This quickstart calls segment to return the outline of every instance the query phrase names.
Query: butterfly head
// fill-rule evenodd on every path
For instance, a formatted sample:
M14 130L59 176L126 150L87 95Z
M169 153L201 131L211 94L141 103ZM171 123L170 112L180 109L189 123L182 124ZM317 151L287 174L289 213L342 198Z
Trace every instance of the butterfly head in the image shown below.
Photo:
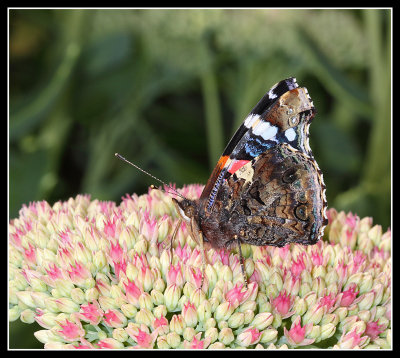
M196 217L197 213L197 206L195 202L195 201L184 198L183 200L179 201L174 198L172 198L172 200L180 216L185 222L190 223L191 219Z

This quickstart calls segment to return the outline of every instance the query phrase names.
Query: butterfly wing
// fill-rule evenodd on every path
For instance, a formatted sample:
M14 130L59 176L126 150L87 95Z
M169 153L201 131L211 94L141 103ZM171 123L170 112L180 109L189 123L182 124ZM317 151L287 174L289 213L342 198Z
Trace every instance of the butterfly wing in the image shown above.
M203 219L202 226L205 237L216 246L227 247L235 236L239 237L241 242L259 246L268 245L280 247L292 242L310 245L316 243L323 234L324 229L327 224L325 188L322 174L316 162L306 154L285 143L280 143L251 161L238 170L223 183L217 196L217 208L212 215Z
M280 143L289 143L295 148L303 151L312 156L308 143L308 127L315 113L314 106L305 88L299 88L295 78L288 78L274 85L261 99L246 118L234 135L226 147L211 175L199 199L207 200L206 209L210 211L214 204L221 183L240 168L269 149Z

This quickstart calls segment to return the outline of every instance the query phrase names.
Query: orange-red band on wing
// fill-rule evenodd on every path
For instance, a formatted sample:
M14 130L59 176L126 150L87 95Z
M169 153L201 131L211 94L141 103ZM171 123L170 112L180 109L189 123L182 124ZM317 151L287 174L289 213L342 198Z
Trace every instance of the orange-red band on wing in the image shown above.
M233 174L239 169L243 166L247 164L250 161L248 160L235 160L232 164L228 171L229 173Z
M219 175L225 166L228 160L229 160L229 155L224 155L226 156L221 156L216 165L201 195L201 199L209 196Z

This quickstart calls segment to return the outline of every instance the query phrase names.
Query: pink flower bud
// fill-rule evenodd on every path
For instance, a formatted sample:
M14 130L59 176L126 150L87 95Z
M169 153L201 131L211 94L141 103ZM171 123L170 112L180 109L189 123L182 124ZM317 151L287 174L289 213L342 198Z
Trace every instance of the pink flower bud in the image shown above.
M237 340L238 344L243 347L247 347L251 345L257 344L259 342L261 334L259 330L257 328L251 327L250 327L238 335Z
M104 313L104 317L103 320L106 325L113 328L123 327L126 325L127 321L126 317L118 310L114 309L109 309Z
M189 301L185 303L182 310L182 315L185 321L187 327L194 327L196 326L198 321L197 318L197 313L195 305L193 304Z
M351 332L345 333L347 332L343 332L343 334L339 340L338 342L338 346L342 349L352 349L358 347L362 348L361 347L367 344L368 344L369 338L368 336L363 336L362 338L362 333L357 333L357 331L355 327Z
M79 318L93 325L98 325L102 319L104 314L103 310L102 310L99 305L95 300L93 303L89 303L86 305L81 305L80 308Z
M347 307L351 305L355 299L358 293L358 291L356 291L356 285L351 285L347 290L343 292L341 298L340 302L340 306L345 307Z
M71 342L78 340L85 335L85 331L83 329L81 324L80 323L76 324L67 320L66 319L64 323L59 323L61 329L57 331L64 340Z
M271 301L273 307L282 317L283 318L287 318L289 317L294 313L289 311L292 307L293 303L293 299L292 299L290 294L287 294L285 290L284 290L280 292L278 296Z
M291 327L288 331L285 326L284 329L284 334L287 339L289 344L293 346L300 346L312 344L315 340L316 339L307 339L305 338L306 334L310 332L312 328L312 323L305 324L302 328L301 324L301 320L299 315L293 322Z

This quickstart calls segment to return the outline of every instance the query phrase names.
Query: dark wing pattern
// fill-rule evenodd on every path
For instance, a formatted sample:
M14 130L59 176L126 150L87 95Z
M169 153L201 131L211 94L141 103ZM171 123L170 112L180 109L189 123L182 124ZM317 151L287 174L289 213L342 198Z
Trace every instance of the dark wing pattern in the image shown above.
M219 247L227 247L235 235L239 237L241 242L259 246L270 245L280 247L292 242L310 245L316 243L323 234L325 226L327 225L325 187L322 174L316 162L306 154L294 148L290 144L280 143L239 169L221 185L217 198L217 207L210 216L204 215L202 219L202 229L205 237Z
M308 127L315 113L314 106L305 88L299 88L296 79L292 77L279 82L270 89L261 99L246 118L229 142L212 173L201 195L201 199L207 199L206 209L210 211L214 204L217 193L223 180L228 178L240 168L252 160L279 143L289 143L295 148L312 155L308 142Z

